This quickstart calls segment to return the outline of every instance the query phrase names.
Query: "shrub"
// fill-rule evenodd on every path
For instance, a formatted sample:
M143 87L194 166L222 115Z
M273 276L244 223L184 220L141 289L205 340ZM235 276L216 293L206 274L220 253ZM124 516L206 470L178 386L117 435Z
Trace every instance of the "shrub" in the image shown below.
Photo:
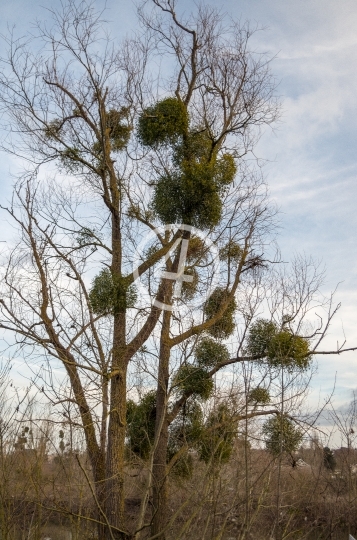
M152 446L155 432L156 410L156 391L150 391L144 396L138 404L131 400L128 401L127 406L127 414L126 418L127 422L127 434L131 451L143 459L148 459Z
M236 423L226 403L221 403L210 413L201 436L200 451L200 459L206 463L212 461L222 464L228 462L233 450L236 433Z

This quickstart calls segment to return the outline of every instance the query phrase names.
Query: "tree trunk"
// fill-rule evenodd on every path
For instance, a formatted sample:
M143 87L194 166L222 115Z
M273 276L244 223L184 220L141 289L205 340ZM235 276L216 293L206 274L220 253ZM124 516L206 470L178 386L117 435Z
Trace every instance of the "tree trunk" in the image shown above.
M111 526L122 531L112 530L107 539L123 540L129 536L125 532L125 527L124 506L125 502L124 487L124 462L126 427L126 388L127 364L124 353L123 332L123 328L125 328L125 313L120 313L115 317L114 326L114 337L113 358L112 369L118 373L111 380L110 404L108 434L106 473L106 510L107 518Z
M71 364L66 363L64 365L68 374L75 397L78 408L80 413L85 436L88 455L90 462L95 484L95 492L100 508L96 507L96 516L99 522L103 522L103 516L102 514L105 510L105 472L105 455L103 451L99 446L96 437L95 428L90 408L87 402L83 387L80 380L77 369L74 365L75 360L68 355L67 360L71 361ZM97 530L98 534L98 540L106 540L105 532L106 526L98 524Z
M94 471L95 487L95 492L98 503L101 508L97 508L96 517L99 523L97 525L97 532L98 540L105 540L108 538L107 533L107 527L104 521L102 512L105 512L105 467L104 456L103 454L100 466Z
M170 348L168 344L171 315L170 311L164 311L163 318L163 323L161 335L161 342L156 403L156 422L155 429L156 433L160 430L157 444L154 452L153 471L153 519L151 529L151 536L158 535L156 540L165 540L166 536L164 530L166 525L167 515L167 462L168 430L169 425L167 415L167 396L169 376L169 370Z
M157 438L157 444L154 450L153 471L153 517L151 529L151 536L157 536L157 540L165 540L166 536L165 529L167 521L168 509L167 460L167 453L169 434L169 421L167 411L170 353L171 351L170 340L170 328L172 312L166 309L163 313L163 319L160 340L160 353L158 373L158 381L156 399L156 412L155 435ZM174 291L174 283L171 281L166 284L164 296L164 303L171 305ZM169 258L166 263L167 270L176 273L180 263L181 249L179 249L171 266ZM189 241L190 237L190 231L183 231L182 239Z
M117 298L114 298L114 315L112 361L111 368L113 375L110 382L110 397L106 465L106 516L111 528L107 535L108 540L122 540L129 537L126 532L124 510L125 504L124 481L124 468L126 425L126 392L127 362L125 353L126 347L126 305L116 305ZM109 181L110 190L112 199L110 206L112 214L112 257L111 272L114 280L122 278L122 254L120 206L121 194L114 171L111 171ZM113 293L119 295L119 290ZM110 148L109 140L106 145Z

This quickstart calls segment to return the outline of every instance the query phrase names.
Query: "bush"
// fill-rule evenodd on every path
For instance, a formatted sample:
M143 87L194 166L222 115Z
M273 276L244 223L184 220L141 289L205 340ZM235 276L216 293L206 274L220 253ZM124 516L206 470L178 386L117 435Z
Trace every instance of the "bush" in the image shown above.
M193 461L191 456L189 450L197 447L201 439L203 426L203 416L201 407L193 398L186 402L185 406L180 412L174 421L170 426L169 431L168 454L168 463L179 452L186 446L186 449L179 459L175 463L171 471L173 475L183 478L187 478L191 476L193 469Z
M154 439L156 416L156 391L151 391L146 394L138 404L131 400L128 401L127 406L127 414L126 418L127 424L127 434L129 442L129 446L131 451L143 459L148 459Z
M210 413L201 436L200 451L200 459L206 463L211 461L222 464L228 462L233 450L236 433L236 423L226 403L221 403Z

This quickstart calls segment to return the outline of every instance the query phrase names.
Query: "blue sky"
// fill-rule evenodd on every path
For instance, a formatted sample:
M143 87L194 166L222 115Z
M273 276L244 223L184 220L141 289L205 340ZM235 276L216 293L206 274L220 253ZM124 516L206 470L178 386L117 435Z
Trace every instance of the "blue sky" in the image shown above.
M256 22L266 28L255 37L256 49L277 56L271 66L280 84L278 90L283 102L282 120L274 131L266 131L257 148L257 155L267 161L264 166L272 197L280 208L280 243L284 260L289 260L295 252L305 252L324 262L326 266L326 283L323 291L327 293L340 283L336 297L343 304L324 347L332 347L343 340L342 325L349 346L357 345L356 313L357 301L357 148L357 11L355 0L264 0L222 0L212 3L236 17ZM311 395L311 404L332 389L337 372L336 402L341 405L351 399L353 390L357 388L357 352L337 357L320 357ZM4 0L0 6L0 28L3 32L7 25L16 24L19 33L24 33L33 17L46 18L41 0ZM110 22L113 34L120 36L135 27L135 7L129 0L107 0L107 18ZM12 181L10 175L16 164L3 155L0 160L0 200L10 196ZM58 4L54 0L46 2L46 6ZM178 1L183 6L189 8L189 2ZM98 1L98 8L104 4Z

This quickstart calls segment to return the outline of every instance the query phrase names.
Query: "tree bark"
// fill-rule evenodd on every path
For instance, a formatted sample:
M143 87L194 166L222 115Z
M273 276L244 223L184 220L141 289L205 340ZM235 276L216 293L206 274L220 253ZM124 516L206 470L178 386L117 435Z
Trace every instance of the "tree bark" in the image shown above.
M170 330L172 312L168 310L164 310L160 340L160 349L158 373L158 380L156 398L156 411L155 434L157 438L157 444L154 450L153 469L153 516L151 530L151 536L157 536L158 540L165 540L166 537L165 530L167 519L167 504L168 496L167 473L167 454L169 435L169 429L170 421L167 410L170 358L171 349ZM166 282L164 297L164 303L171 305L173 297L174 285L172 281ZM166 263L168 270L174 273L178 271L180 256L180 248L176 254L172 265L169 258ZM190 240L190 232L183 231L182 239Z
M126 532L124 510L125 504L124 481L124 468L126 425L126 382L128 361L126 357L126 305L116 306L114 300L114 316L112 361L111 370L117 373L111 378L110 389L110 397L106 469L106 515L109 523L112 528L107 535L108 540L122 540L129 537ZM120 203L120 192L115 175L111 173L110 178L110 188L112 199L111 203L112 221L112 263L111 268L113 279L122 279L122 249Z
M153 517L151 529L151 536L158 535L157 540L165 540L166 536L164 531L167 518L167 459L168 431L169 423L167 413L167 399L169 376L169 366L170 354L169 337L171 314L169 311L164 311L163 318L163 324L161 334L161 340L156 401L156 420L155 431L160 430L157 444L154 451L153 470Z
M128 537L125 532L125 526L124 505L125 501L124 494L124 461L126 421L125 423L126 409L126 366L120 364L115 367L120 370L119 374L112 378L111 383L111 406L108 430L107 463L106 464L106 511L108 520L111 526L122 530L123 532L112 530L112 536L109 533L108 540L114 538L120 540Z

